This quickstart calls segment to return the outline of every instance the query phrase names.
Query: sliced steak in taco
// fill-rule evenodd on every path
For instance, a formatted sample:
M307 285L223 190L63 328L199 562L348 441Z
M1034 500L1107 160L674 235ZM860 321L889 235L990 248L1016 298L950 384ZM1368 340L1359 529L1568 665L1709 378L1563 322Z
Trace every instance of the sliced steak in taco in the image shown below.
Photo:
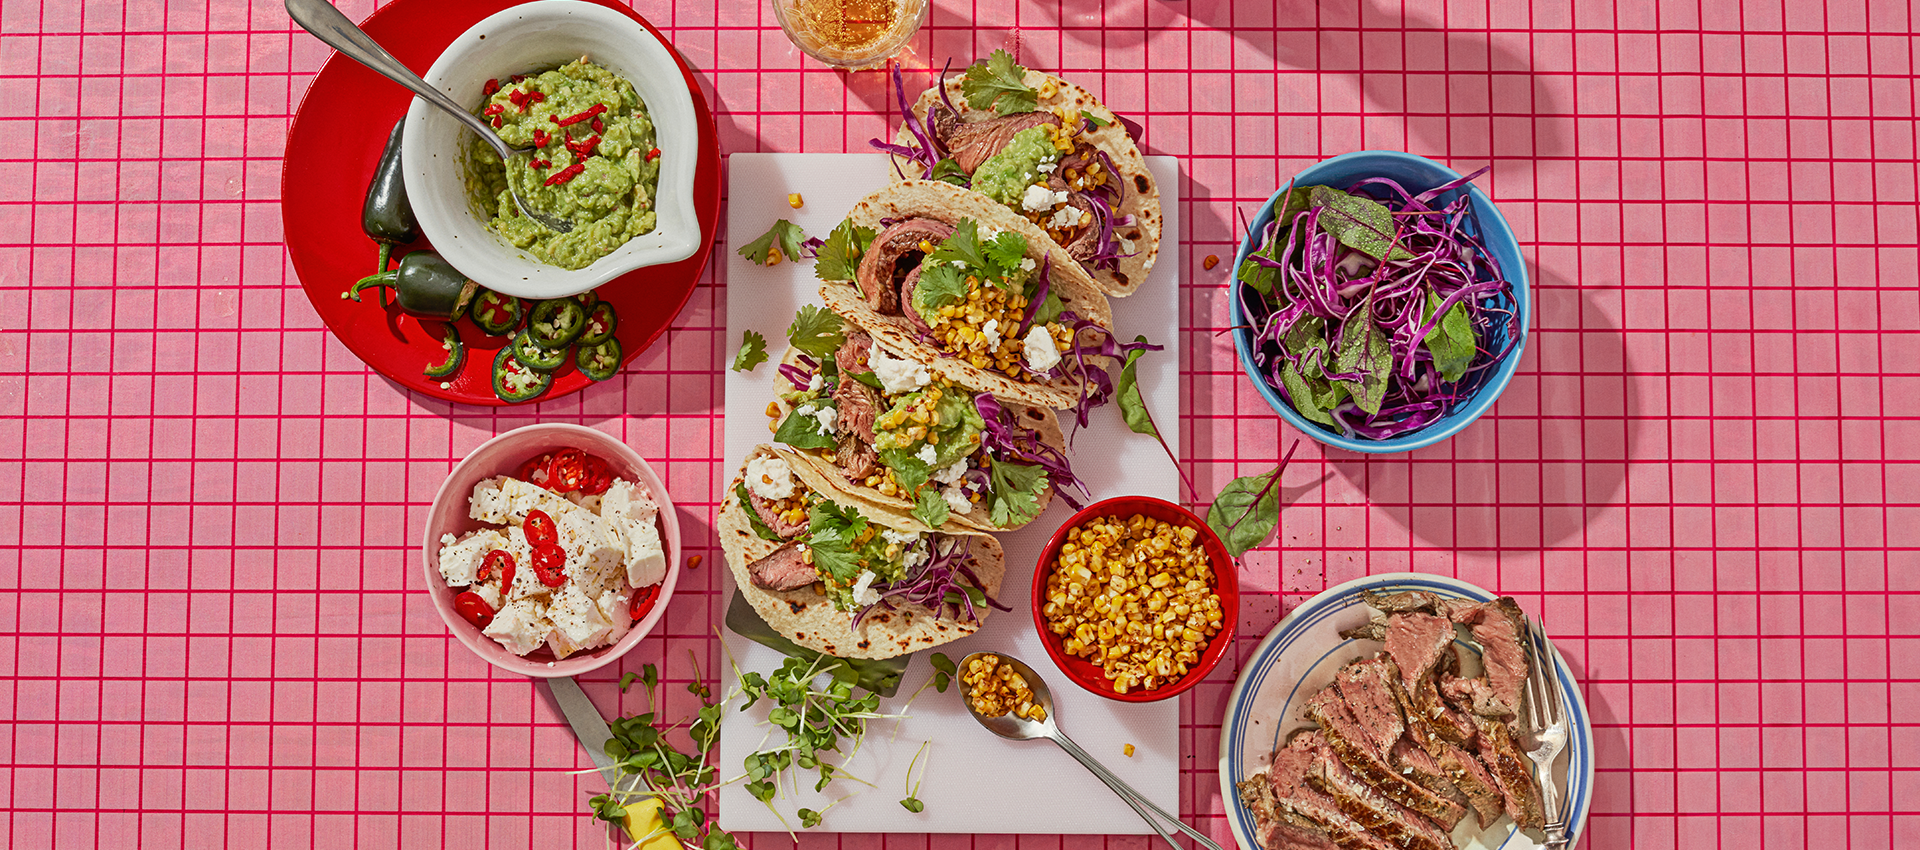
M791 347L780 365L774 441L792 447L804 463L796 471L812 480L897 512L906 513L935 529L950 521L982 532L1010 530L1027 524L1045 510L1057 490L1079 486L1067 460L1065 439L1054 413L1050 409L1015 403L1001 404L990 393L976 392L925 372L926 381L889 386L876 376L905 358L855 329L836 347L813 356ZM1072 495L1062 492L1069 504L1079 507Z
M1163 226L1160 196L1143 155L1121 121L1087 90L1054 76L1022 67L1001 50L951 79L942 78L909 105L898 66L894 71L903 121L892 144L874 141L875 147L892 154L898 177L940 180L971 188L1041 228L1091 273L1099 290L1122 297L1136 291L1156 261Z
M908 516L892 513L808 480L803 460L779 448L763 445L753 450L722 503L717 523L723 550L740 593L770 625L797 644L836 656L850 658L890 658L973 634L984 619L1005 573L1004 552L994 537L971 532L931 529Z
M1069 408L1104 401L1109 359L1115 355L1110 306L1085 272L1031 223L977 194L940 181L911 180L885 188L860 201L820 249L816 269L826 304L885 347L909 358L891 370L875 369L883 388L890 388L928 370L962 386L991 393L1002 400L1055 408Z

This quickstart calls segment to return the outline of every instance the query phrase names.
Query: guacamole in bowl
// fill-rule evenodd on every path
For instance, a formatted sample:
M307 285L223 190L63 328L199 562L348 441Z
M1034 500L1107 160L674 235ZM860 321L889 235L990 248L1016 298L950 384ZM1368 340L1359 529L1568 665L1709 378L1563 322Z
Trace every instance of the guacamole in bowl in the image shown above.
M512 147L534 149L503 162L487 142L472 136L468 147L467 186L471 202L491 232L542 261L567 269L582 269L657 226L653 196L658 185L660 152L650 114L631 83L584 58L542 73L490 81L482 93L491 92L477 113ZM567 233L556 233L520 214L509 188L510 183L534 209L573 221L575 227Z

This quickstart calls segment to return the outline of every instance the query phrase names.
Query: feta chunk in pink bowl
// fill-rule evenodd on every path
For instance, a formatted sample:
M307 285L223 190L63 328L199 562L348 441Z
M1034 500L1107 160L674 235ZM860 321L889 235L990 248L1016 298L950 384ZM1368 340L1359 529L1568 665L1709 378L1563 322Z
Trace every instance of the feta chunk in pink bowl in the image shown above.
M534 677L576 676L612 663L642 641L663 616L680 574L681 538L675 508L662 483L647 461L619 440L595 429L569 424L536 424L509 431L480 445L452 470L433 501L422 537L422 567L428 595L454 637L481 658L506 671ZM602 646L586 640L583 648L559 658L551 640L534 643L526 654L519 654L495 638L461 615L454 602L461 593L442 570L441 552L447 535L463 540L470 532L496 531L513 542L510 551L520 551L507 607L498 605L498 592L488 589L489 598L504 616L526 586L539 591L535 568L523 551L526 541L518 522L486 522L473 515L484 507L472 504L476 486L502 476L512 477L529 461L570 447L605 461L614 480L627 482L659 508L653 526L658 532L659 555L629 558L624 565L602 559L595 562L609 571L605 587L626 589L643 599L641 617L620 635L617 616L612 631L618 638ZM554 589L555 604L562 592L573 592L586 557L567 542L580 532L581 522L594 522L584 514L576 518L558 517L562 546L568 549L569 583ZM664 576L656 583L632 588L625 576L657 568L664 561ZM506 489L524 490L565 510L573 503L558 495L513 484ZM508 493L494 490L485 501L506 503ZM625 597L616 597L620 617L627 616ZM622 547L617 539L603 548L618 552ZM597 518L598 500L589 503ZM556 627L557 640L566 640Z

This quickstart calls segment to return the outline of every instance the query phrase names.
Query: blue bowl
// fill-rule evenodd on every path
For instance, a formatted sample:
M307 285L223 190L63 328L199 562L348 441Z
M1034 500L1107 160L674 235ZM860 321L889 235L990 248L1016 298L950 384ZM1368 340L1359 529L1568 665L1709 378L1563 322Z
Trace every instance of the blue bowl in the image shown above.
M1468 186L1481 241L1512 285L1519 338L1466 402L1421 430L1388 439L1374 440L1348 437L1301 416L1262 375L1253 358L1253 331L1248 327L1241 282L1235 276L1230 283L1230 314L1233 337L1243 371L1277 414L1296 429L1325 444L1355 452L1383 454L1409 451L1436 444L1465 428L1491 406L1509 384L1523 352L1532 312L1527 270L1512 230L1493 203L1477 186ZM1390 178L1415 195L1460 178L1460 173L1423 157L1398 151L1359 151L1327 159L1295 175L1292 186L1327 185L1345 189L1360 180L1376 177ZM1283 185L1260 209L1241 242L1232 267L1236 270L1259 245L1258 241L1274 217L1274 207L1288 187ZM1495 350L1507 344L1507 331L1501 328L1489 342ZM1437 204L1453 201L1460 189L1435 199Z

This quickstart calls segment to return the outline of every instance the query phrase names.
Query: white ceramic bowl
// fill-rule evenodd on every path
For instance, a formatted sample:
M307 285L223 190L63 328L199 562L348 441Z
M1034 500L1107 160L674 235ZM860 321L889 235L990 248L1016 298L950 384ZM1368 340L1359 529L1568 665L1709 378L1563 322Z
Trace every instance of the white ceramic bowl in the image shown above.
M576 676L612 663L644 639L664 615L680 576L681 539L676 510L662 483L647 461L618 439L597 430L578 425L551 423L525 426L497 436L480 445L453 469L436 495L423 530L422 551L425 587L439 616L456 639L486 661L506 671L534 677ZM469 518L468 501L475 484L496 475L512 475L523 463L542 454L570 446L606 460L616 477L644 484L659 507L659 528L668 569L652 608L616 643L555 660L545 646L524 657L516 655L457 614L452 603L456 595L438 572L438 553L442 534L460 535L483 525Z
M486 81L557 66L584 56L631 82L649 110L656 127L661 166L656 196L656 230L634 239L583 269L569 270L538 261L487 230L466 197L464 167L472 135L452 117L416 97L407 114L402 158L406 188L422 232L453 266L488 289L525 298L551 299L588 291L634 269L686 260L702 243L692 196L700 135L689 90L670 49L638 22L618 11L577 0L537 0L492 15L460 35L436 60L423 78L458 103L478 109Z

